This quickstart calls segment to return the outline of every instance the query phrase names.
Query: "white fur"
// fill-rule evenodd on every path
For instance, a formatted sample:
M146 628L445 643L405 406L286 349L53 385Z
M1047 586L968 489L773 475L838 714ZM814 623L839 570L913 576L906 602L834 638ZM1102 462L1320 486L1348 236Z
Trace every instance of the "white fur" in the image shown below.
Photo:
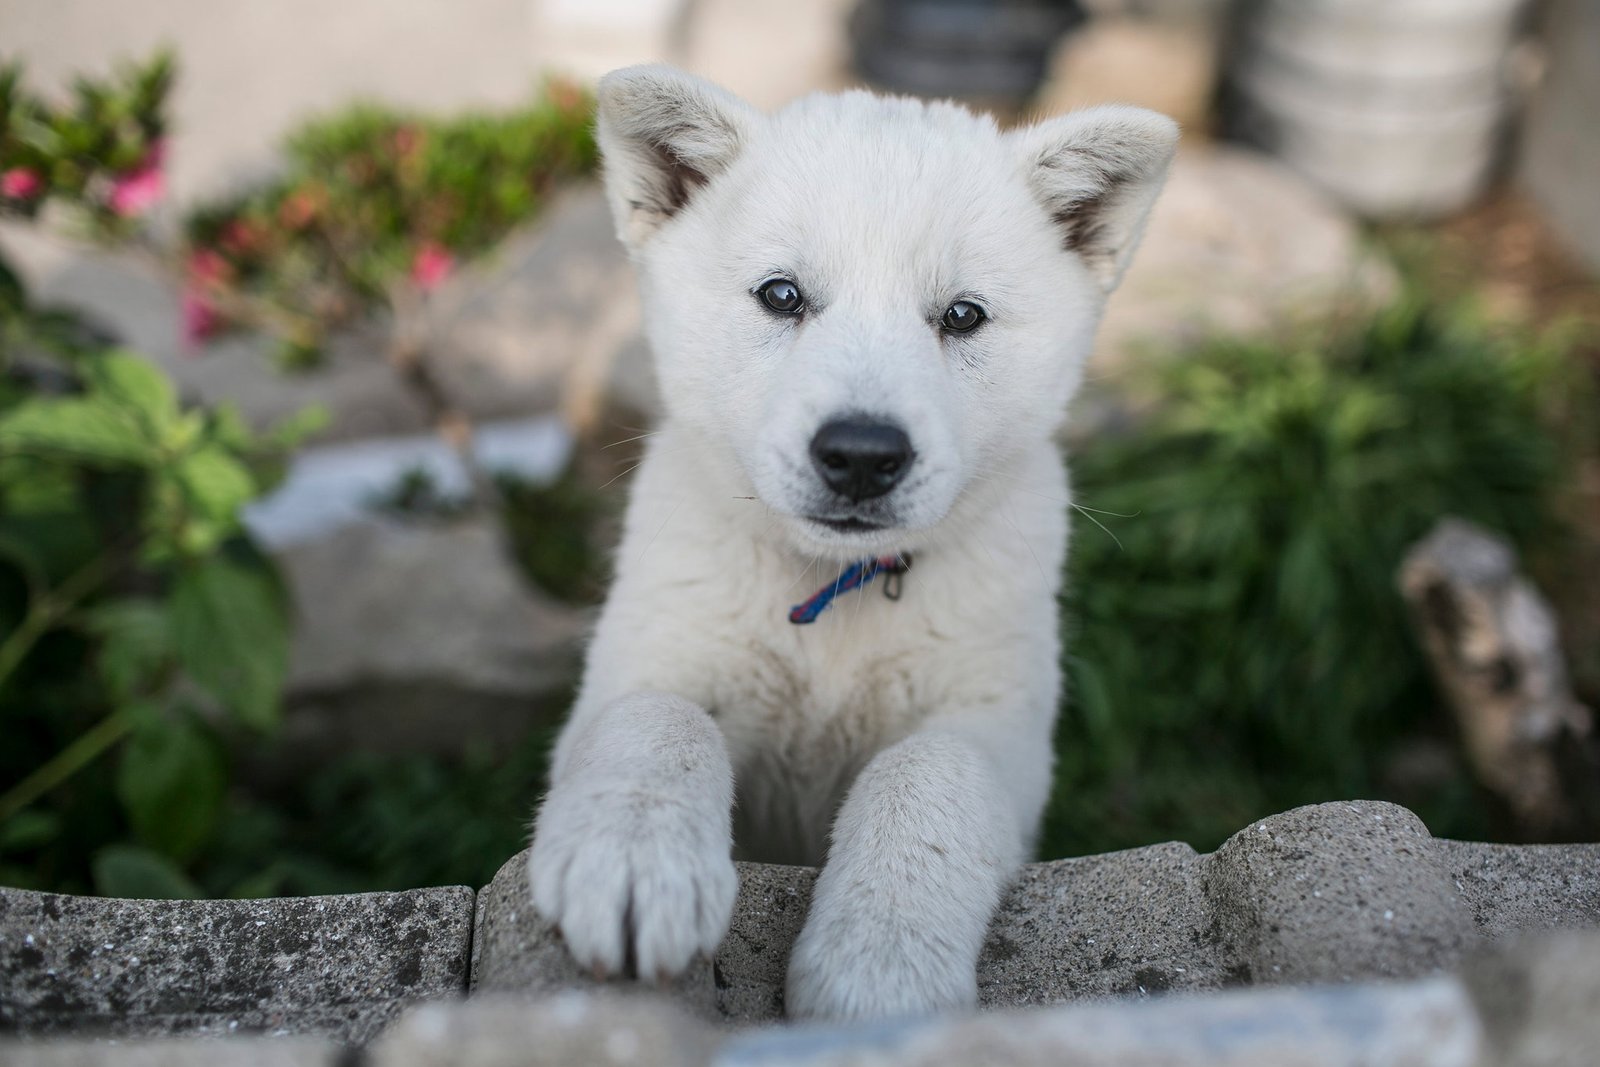
M529 864L534 900L581 962L604 972L675 973L720 942L736 890L729 845L745 858L824 864L807 923L791 958L787 1008L793 1016L882 1017L974 1005L976 956L999 896L1029 851L1051 783L1051 732L1060 692L1056 599L1067 538L1067 478L1052 438L1075 386L1106 296L1124 268L1177 141L1171 121L1134 108L1097 108L1009 134L957 107L855 93L807 98L766 117L709 84L660 66L614 72L601 83L599 132L618 229L637 265L667 414L636 476L613 586L591 646L581 693L557 748ZM898 421L917 452L902 484L856 510L889 528L841 534L805 518L835 506L807 457L810 438L825 420L855 411ZM790 625L785 614L855 558L897 551L915 553L898 602L873 587L843 596L811 626ZM800 319L775 316L752 293L778 275L796 280L809 303ZM938 317L957 298L979 302L990 319L967 336L941 333Z

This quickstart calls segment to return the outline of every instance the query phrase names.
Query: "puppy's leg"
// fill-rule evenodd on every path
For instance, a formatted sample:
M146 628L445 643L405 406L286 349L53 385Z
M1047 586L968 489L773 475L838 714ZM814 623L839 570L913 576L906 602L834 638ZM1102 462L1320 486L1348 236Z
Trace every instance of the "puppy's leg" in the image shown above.
M738 883L731 857L732 772L721 733L702 707L668 694L643 693L625 697L571 724L558 753L552 784L536 820L529 872L534 902L543 917L558 925L577 962L611 975L633 968L640 977L651 978L682 972L697 952L712 953L728 928Z
M912 736L876 755L853 784L834 824L829 857L815 888L810 914L791 956L786 1007L791 1017L880 1018L974 1007L976 1000L975 966L988 923L1022 857L1024 834L1012 799L999 781L993 761L973 740L958 734L927 731Z

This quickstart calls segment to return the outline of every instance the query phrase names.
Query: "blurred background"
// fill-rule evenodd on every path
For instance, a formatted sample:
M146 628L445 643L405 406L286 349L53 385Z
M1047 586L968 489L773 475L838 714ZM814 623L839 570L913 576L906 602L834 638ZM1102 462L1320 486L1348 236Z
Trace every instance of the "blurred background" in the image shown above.
M1600 360L1600 6L1578 0L348 0L235 4L10 0L0 8L0 885L133 896L257 896L484 882L521 845L605 577L621 501L656 407L632 280L596 186L591 86L606 69L662 58L717 80L763 107L851 85L965 101L1011 123L1108 100L1144 104L1179 118L1185 143L1134 266L1113 301L1067 436L1080 506L1064 607L1068 683L1042 858L1180 839L1207 850L1253 819L1303 803L1362 796L1408 804L1437 835L1502 841L1600 840L1600 471L1594 388Z

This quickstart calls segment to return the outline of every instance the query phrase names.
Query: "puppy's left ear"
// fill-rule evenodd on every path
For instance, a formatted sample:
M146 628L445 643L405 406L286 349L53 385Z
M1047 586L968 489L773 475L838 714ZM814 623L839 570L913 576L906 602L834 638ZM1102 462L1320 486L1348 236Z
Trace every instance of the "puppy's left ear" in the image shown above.
M1164 181L1177 145L1180 130L1173 120L1155 112L1131 106L1108 105L1067 114L1006 135L1018 146L1027 180L1059 232L1063 247L1083 260L1107 293L1115 288L1137 245L1147 217Z

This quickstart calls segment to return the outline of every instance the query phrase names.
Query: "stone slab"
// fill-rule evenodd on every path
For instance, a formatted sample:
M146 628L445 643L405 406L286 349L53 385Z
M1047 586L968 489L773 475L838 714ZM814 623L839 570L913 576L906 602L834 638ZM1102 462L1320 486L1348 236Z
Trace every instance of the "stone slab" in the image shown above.
M978 963L980 1005L992 1009L1209 991L1235 986L1300 985L1419 978L1451 970L1480 944L1556 928L1600 928L1600 846L1497 846L1434 840L1413 813L1390 803L1350 801L1304 807L1251 824L1209 856L1176 843L1026 866L999 910ZM808 910L814 869L739 863L740 887L732 925L707 974L697 968L674 993L697 1013L740 1025L781 1020L787 959ZM528 899L524 853L508 863L480 896L475 989L536 993L595 986L568 958L558 935L540 920Z
M429 1003L408 1011L365 1052L364 1062L372 1067L540 1067L634 1067L695 1067L707 1063L723 1035L703 1020L691 1017L669 998L646 993L592 992L571 991L539 999L488 994L462 1002Z
M1168 991L1197 991L1222 987L1228 976L1215 942L1211 905L1200 889L1200 856L1183 843L1169 843L1107 854L1031 865L1025 868L993 922L978 967L980 1005L987 1007L1036 1005L1113 996L1144 997Z
M10 1067L344 1067L347 1063L347 1049L331 1041L302 1038L235 1038L103 1040L65 1039L43 1041L0 1040L0 1063Z
M1452 966L1479 937L1468 906L1457 889L1433 838L1415 814L1396 805L1372 801L1311 805L1265 819L1235 834L1206 861L1205 887L1217 917L1217 929L1240 982L1252 984L1299 984L1423 976Z
M92 898L0 888L0 1029L29 1034L72 1032L124 1037L255 1032L320 1036L356 1045L368 1039L410 1002L465 992L471 938L473 893L464 886L404 892L258 900L156 901Z
M753 1067L775 1063L791 1067L954 1067L978 1064L1003 1064L1014 1067L1346 1067L1474 1067L1483 1043L1469 997L1454 979L1435 979L1403 987L1370 986L1346 989L1232 991L1200 997L1163 997L1150 1002L1097 1003L1042 1010L993 1013L973 1017L849 1027L794 1027L732 1039L715 1060L716 1067Z
M1469 960L1463 975L1489 1035L1490 1062L1500 1067L1592 1067L1600 1053L1600 938L1600 930L1526 938L1516 945Z
M558 931L542 920L533 907L527 880L528 853L523 851L505 863L488 886L479 891L469 987L474 995L511 994L528 998L569 990L596 992L638 990L639 984L623 976L597 980L573 961ZM696 960L684 975L657 988L691 1013L702 1018L720 1018L711 960Z
M469 741L512 746L537 724L540 702L564 704L576 675L581 641L589 616L537 591L517 572L496 517L478 514L449 519L367 517L318 539L297 543L275 554L292 593L296 614L286 695L290 708L285 746L300 760L357 749L377 753L452 751Z
M1451 877L1484 937L1492 941L1557 929L1600 928L1600 844L1510 845L1441 840L1437 843Z

